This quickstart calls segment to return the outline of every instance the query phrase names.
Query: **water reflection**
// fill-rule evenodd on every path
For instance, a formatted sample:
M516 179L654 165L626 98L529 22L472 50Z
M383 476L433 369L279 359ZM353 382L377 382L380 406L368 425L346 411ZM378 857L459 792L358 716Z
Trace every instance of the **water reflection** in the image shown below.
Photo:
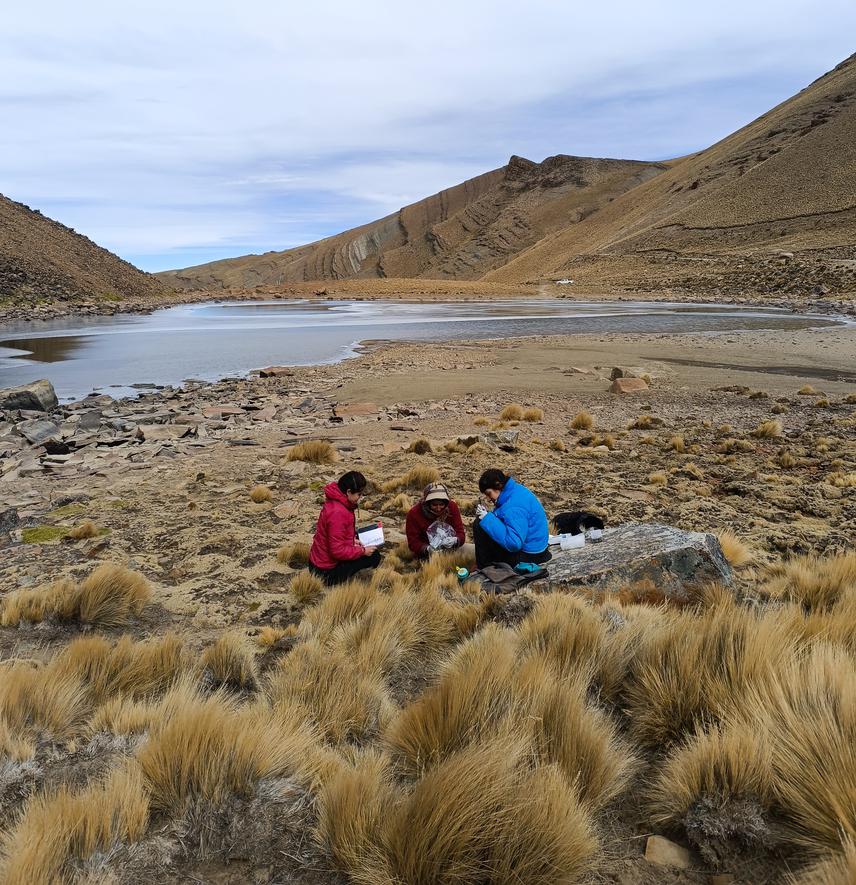
M84 348L86 340L83 336L19 338L8 340L0 340L0 359L8 358L47 363L53 363L71 359Z

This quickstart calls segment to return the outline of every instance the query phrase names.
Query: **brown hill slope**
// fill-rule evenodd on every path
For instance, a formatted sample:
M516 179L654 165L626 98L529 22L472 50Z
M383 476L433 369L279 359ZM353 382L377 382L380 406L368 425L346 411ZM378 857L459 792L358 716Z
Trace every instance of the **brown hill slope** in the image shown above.
M664 275L678 279L692 261L699 265L689 277L703 273L706 263L722 269L738 255L752 273L779 252L796 252L794 259L785 258L792 272L799 267L801 257L822 265L820 272L839 276L837 283L854 288L852 274L856 243L856 55L850 58L787 101L712 147L674 163L666 173L628 192L580 224L545 239L485 277L486 281L521 282L568 275L580 280ZM674 265L684 259L680 271Z
M153 276L143 272L69 228L44 216L40 213L0 195L0 301L18 307L45 301L78 302L92 300L117 300L129 298L146 298L164 291L164 285Z
M380 220L300 248L215 262L159 275L167 284L189 288L243 287L311 280L385 277L472 280L483 276L551 233L578 222L623 193L667 169L662 164L620 160L580 158L560 155L538 163L512 156L509 164L422 200Z

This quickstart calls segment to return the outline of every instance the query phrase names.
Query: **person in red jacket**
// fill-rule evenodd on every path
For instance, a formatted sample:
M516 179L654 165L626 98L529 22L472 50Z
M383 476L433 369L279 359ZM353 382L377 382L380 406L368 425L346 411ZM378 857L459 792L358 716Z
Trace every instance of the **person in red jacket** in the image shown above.
M441 483L432 483L425 487L421 500L408 512L406 519L406 534L409 548L417 558L427 558L434 549L455 549L465 543L465 531L458 506L450 497L446 486Z
M367 485L365 477L358 471L348 471L336 482L329 483L324 489L325 499L317 524L309 557L309 570L323 579L328 586L343 583L363 568L375 568L380 564L381 556L376 547L365 547L357 540L355 511Z

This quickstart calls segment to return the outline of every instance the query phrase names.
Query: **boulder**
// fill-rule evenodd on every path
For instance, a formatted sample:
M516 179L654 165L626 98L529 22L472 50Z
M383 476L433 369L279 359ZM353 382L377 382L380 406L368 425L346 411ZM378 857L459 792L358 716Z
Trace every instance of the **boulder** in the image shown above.
M25 409L43 412L50 411L58 407L58 400L53 386L48 380L44 379L26 385L0 390L0 409L12 410Z
M0 535L11 532L13 529L17 528L20 522L18 511L15 507L9 507L0 511Z
M39 445L59 434L59 426L48 419L41 418L22 422L15 426L16 431L33 445Z
M294 376L294 369L292 368L280 366L272 366L258 370L260 378L287 376Z
M596 543L586 542L585 547L564 551L553 547L553 558L548 564L550 589L593 588L602 591L611 591L636 582L650 580L667 597L683 601L688 598L690 588L712 581L731 584L733 574L716 537L710 534L684 531L666 524L633 524L604 530L602 540Z
M644 379L629 377L620 377L614 379L610 387L610 393L626 394L633 392L649 390L648 385Z
M667 866L682 869L689 869L692 865L692 856L689 850L661 836L653 835L648 837L645 850L645 858L650 862L662 866Z
M496 447L504 451L513 451L516 449L519 437L519 431L493 431L484 433L478 435L478 441L485 445Z

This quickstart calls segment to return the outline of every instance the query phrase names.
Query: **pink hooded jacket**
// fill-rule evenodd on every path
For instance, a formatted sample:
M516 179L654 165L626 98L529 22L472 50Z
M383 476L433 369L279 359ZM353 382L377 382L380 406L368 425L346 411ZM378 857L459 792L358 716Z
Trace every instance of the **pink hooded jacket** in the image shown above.
M356 539L356 521L354 513L357 505L350 502L346 494L340 490L336 482L331 482L324 488L325 498L317 524L309 557L312 564L322 570L330 570L342 561L357 559L365 554L365 549Z

